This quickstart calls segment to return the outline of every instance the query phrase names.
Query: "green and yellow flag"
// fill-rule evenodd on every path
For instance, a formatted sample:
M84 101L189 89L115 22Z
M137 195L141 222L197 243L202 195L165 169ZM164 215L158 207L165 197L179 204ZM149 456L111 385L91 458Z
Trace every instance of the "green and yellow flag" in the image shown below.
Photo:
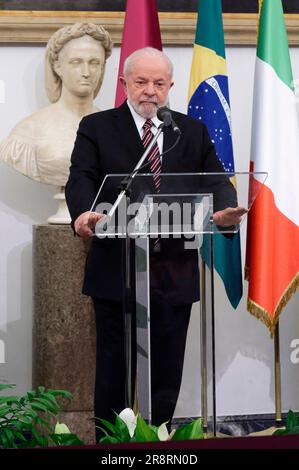
M234 172L234 163L231 130L231 121L225 53L221 0L199 0L197 25L189 85L189 95L188 114L206 125L218 157L226 172ZM237 307L243 293L240 239L239 233L229 238L217 233L214 237L214 265L216 270L222 278L228 298L233 307ZM203 245L202 254L205 261L209 265L208 250Z

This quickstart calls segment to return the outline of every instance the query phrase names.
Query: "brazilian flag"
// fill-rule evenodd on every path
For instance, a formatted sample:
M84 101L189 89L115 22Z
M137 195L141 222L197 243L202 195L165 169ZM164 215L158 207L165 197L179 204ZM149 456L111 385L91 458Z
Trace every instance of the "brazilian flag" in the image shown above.
M215 147L216 153L226 172L234 172L234 163L231 130L230 106L228 88L228 80L226 66L221 0L199 0L197 24L189 86L188 114L206 125L211 139ZM222 278L228 298L233 307L237 307L243 293L240 239L239 233L230 238L219 234L214 235L214 265L216 270ZM205 262L209 265L208 251L203 245L202 253Z

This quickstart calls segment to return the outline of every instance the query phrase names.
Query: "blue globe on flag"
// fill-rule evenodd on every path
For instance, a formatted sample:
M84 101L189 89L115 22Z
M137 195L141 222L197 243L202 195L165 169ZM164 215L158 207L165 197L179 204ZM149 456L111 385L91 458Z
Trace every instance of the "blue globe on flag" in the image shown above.
M200 83L190 100L189 105L188 114L195 119L203 122L207 127L211 140L215 147L216 153L226 172L234 172L233 153L231 130L231 124L230 106L228 92L228 80L227 76L221 75L216 75Z

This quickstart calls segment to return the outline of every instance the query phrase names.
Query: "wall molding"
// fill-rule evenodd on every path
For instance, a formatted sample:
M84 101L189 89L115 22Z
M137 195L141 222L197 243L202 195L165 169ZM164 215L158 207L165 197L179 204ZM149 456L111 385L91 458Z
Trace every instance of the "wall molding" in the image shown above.
M120 45L124 18L124 12L80 12L10 11L0 11L0 43L46 43L51 35L59 28L78 21L100 23L110 32L114 45ZM160 24L163 44L170 45L193 45L196 23L196 13L159 13ZM256 34L257 14L223 14L226 45L256 45ZM290 46L299 46L299 14L290 14L285 15Z

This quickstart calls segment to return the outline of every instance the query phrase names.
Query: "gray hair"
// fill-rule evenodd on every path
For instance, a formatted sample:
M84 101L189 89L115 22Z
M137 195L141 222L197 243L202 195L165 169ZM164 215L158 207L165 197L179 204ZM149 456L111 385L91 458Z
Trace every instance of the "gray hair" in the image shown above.
M140 56L145 55L147 55L151 57L156 57L164 60L167 65L168 65L170 77L171 79L173 76L173 65L171 61L165 53L157 49L150 47L147 47L136 50L132 54L128 56L124 63L123 72L124 77L129 73L132 67L134 60Z
M54 64L57 60L60 52L66 43L73 39L79 38L85 35L88 35L101 43L105 52L105 61L102 74L94 92L94 97L96 97L101 87L104 76L106 61L111 54L113 44L109 34L102 26L89 23L75 23L75 24L67 26L56 31L50 38L47 44L45 60L45 80L47 96L52 103L57 102L61 95L62 85L61 79L54 70Z

